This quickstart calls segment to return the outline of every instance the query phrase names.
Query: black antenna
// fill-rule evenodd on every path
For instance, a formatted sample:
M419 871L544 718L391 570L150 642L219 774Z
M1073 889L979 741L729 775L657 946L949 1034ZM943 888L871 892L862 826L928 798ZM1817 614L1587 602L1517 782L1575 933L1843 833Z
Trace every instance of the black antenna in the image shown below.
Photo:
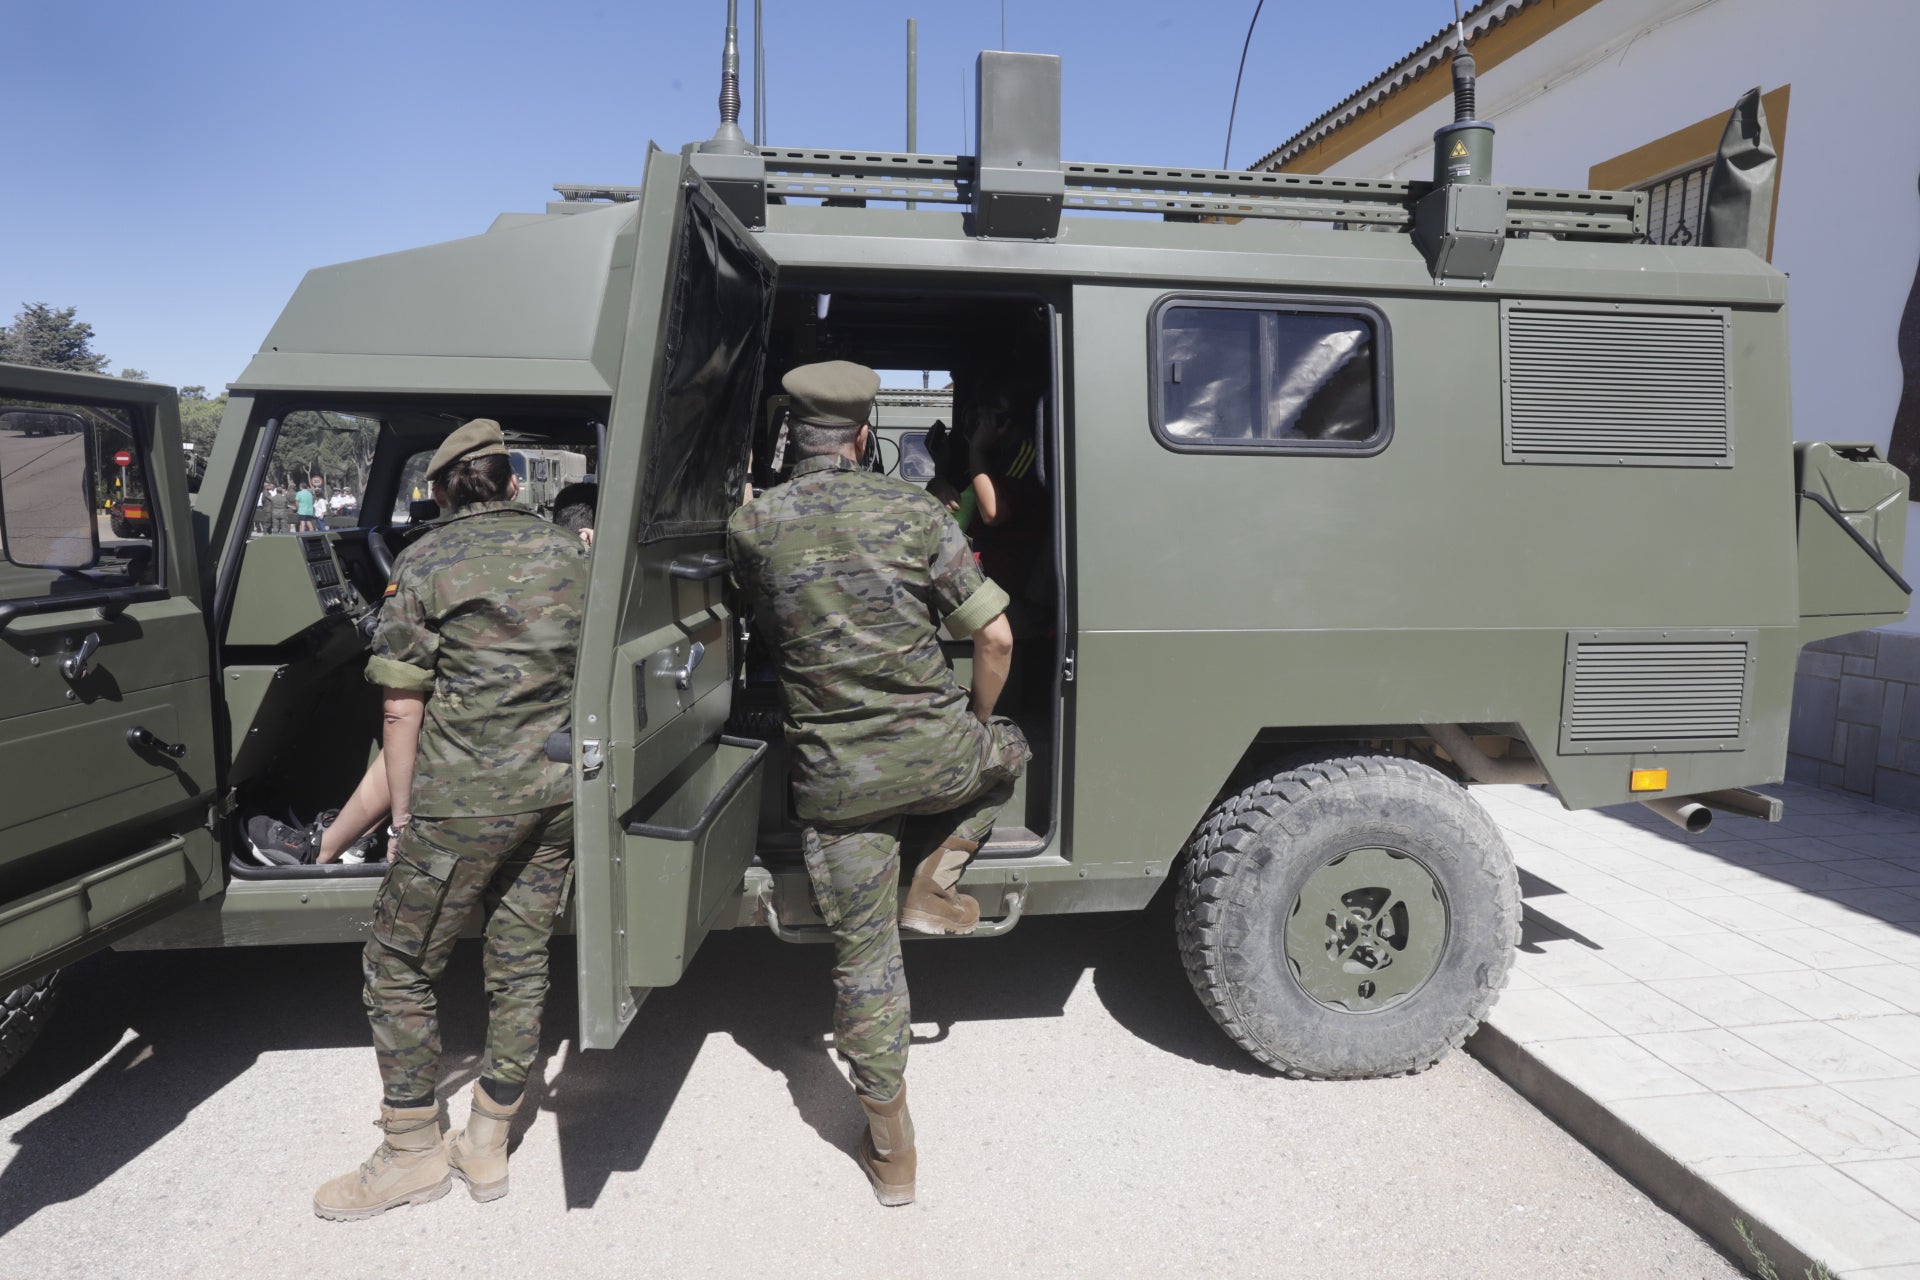
M1468 48L1460 0L1455 0L1455 43L1451 57L1455 120L1435 132L1435 185L1443 187L1458 184L1484 185L1491 182L1492 155L1494 126L1476 119L1476 63Z
M1231 142L1237 110L1237 103L1251 40L1257 22L1264 5L1264 0L1257 0L1256 6L1248 26L1236 78L1222 163L1223 170L1230 165Z
M740 105L738 38L738 0L729 0L726 33L723 55L721 87L719 98L720 123L713 137L698 147L702 153L749 154L751 150L738 124Z

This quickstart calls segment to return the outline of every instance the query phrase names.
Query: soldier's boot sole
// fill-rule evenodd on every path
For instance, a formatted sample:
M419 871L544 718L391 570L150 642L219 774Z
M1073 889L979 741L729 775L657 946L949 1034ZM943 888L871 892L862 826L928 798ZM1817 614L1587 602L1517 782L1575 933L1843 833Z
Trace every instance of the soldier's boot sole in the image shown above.
M965 902L975 902L972 921L968 923L956 922L945 917L914 911L903 911L899 923L901 929L924 935L935 936L963 936L973 933L979 925L977 901L965 895L959 895Z
M351 1209L325 1207L317 1198L314 1203L315 1216L331 1221L358 1221L378 1216L394 1208L429 1203L443 1197L451 1188L452 1180L450 1176L438 1184L400 1195L376 1205Z
M902 905L899 927L917 933L936 936L963 936L977 929L981 915L978 900L957 891L956 884L978 848L978 843L950 837L921 862L912 875Z
M862 1134L857 1156L858 1162L868 1177L877 1200L882 1206L895 1207L913 1203L917 1163L914 1131L904 1083L893 1099L882 1103L862 1095L861 1100L868 1124L867 1131Z
M505 1176L493 1182L477 1183L463 1170L456 1168L452 1172L467 1188L472 1199L484 1203L504 1198L508 1193L508 1180Z
M879 1204L886 1207L898 1207L913 1204L915 1197L915 1184L911 1181L901 1183L885 1181L875 1165L876 1156L869 1139L863 1135L859 1157L859 1162L868 1179Z
M511 1126L523 1099L517 1099L510 1105L499 1104L488 1095L480 1082L474 1082L471 1093L471 1107L467 1127L448 1133L445 1144L446 1156L451 1172L467 1186L473 1200L484 1203L500 1199L507 1194L509 1172L508 1149Z
M417 1108L397 1108L383 1105L377 1125L386 1136L371 1158L355 1170L322 1184L312 1199L315 1215L331 1221L355 1221L370 1218L404 1205L429 1203L444 1196L451 1186L451 1176L438 1127L439 1105L437 1101Z

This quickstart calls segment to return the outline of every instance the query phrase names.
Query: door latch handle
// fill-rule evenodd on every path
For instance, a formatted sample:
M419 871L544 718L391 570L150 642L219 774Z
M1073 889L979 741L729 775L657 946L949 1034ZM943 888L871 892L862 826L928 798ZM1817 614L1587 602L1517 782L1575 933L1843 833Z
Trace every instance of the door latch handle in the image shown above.
M676 669L671 669L668 673L673 677L676 687L681 690L689 690L694 672L704 659L706 648L703 642L693 641L688 656L684 665Z
M88 673L88 662L101 644L99 633L90 631L83 638L77 650L62 660L60 666L63 675L69 682L77 682L85 678Z
M671 577L688 581L707 581L730 573L733 567L731 561L725 556L710 551L693 558L677 558L670 562L668 572Z
M165 742L143 726L135 726L127 730L126 739L130 747L137 749L149 749L176 760L185 756L187 749L185 744Z

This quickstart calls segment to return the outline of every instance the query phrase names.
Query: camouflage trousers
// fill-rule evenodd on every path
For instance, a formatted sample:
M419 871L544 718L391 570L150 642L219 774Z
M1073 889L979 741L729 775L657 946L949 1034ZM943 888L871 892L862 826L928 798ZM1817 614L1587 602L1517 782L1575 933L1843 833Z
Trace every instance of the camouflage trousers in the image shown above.
M510 1084L525 1083L537 1053L543 1008L549 985L549 943L556 917L564 905L572 871L572 805L566 804L533 812L495 817L415 818L405 827L377 898L371 937L363 953L364 999L387 1100L398 1102L431 1095L438 1077L441 1044L435 986L459 938L477 912L485 912L483 974L489 1001L489 1023L482 1077Z
M913 867L950 838L984 845L1031 752L1020 730L1009 721L995 721L987 766L959 802L931 815L902 810L845 826L816 823L803 827L803 856L821 915L834 934L835 1045L851 1067L856 1092L877 1101L892 1100L903 1086L910 1036L910 1006L898 926L902 857Z

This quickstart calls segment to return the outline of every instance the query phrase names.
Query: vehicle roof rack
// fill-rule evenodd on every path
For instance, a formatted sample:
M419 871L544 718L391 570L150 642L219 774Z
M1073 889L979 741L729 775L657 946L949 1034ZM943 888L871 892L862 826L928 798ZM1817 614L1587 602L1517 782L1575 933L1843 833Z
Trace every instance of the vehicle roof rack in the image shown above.
M1334 177L1321 175L1093 163L1063 161L1066 209L1183 217L1284 219L1405 230L1413 225L1415 205L1433 188L1432 182ZM783 200L812 199L842 203L876 201L965 206L973 204L975 160L972 156L763 147L755 149L766 165L766 196ZM1610 240L1641 240L1649 232L1647 193L1548 188L1498 187L1507 202L1507 234L1551 234ZM638 197L639 186L555 184L563 202L624 201Z

